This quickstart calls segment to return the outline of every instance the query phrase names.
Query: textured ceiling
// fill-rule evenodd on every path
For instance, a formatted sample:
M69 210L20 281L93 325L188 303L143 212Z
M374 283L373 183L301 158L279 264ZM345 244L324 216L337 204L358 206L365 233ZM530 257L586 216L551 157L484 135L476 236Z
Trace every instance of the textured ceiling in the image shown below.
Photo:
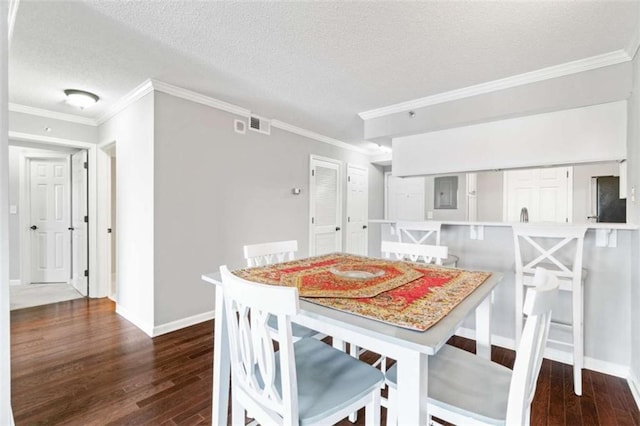
M631 41L639 21L637 2L593 1L481 2L477 1L383 2L198 2L164 1L36 2L23 0L20 4L10 56L10 99L13 103L97 118L122 96L148 78L154 78L248 108L259 115L280 120L347 142L362 141L362 122L356 113L625 48ZM102 97L100 104L81 112L63 103L62 89L77 88L95 92Z

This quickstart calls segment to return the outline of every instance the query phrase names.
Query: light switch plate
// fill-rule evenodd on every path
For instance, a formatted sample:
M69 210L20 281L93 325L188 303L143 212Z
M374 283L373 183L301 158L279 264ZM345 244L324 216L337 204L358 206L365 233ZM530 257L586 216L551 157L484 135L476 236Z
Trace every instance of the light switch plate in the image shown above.
M13 215L17 214L17 205L10 205L9 208L9 213L11 214L15 214Z
M433 211L428 211L427 214L427 219L433 219Z

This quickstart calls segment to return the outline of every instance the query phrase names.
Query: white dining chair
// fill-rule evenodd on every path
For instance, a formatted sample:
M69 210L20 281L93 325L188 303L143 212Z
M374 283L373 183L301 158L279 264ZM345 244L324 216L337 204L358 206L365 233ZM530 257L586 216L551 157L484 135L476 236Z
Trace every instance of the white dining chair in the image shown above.
M248 267L255 267L268 265L294 260L295 254L298 250L298 245L297 240L290 240L286 241L271 242L259 244L246 245L243 247L244 255Z
M395 225L395 230L398 242L426 245L429 244L440 246L441 242L441 231L442 223L438 221L433 221L398 221ZM459 260L458 256L448 253L447 257L443 260L441 264L448 267L456 267Z
M428 395L427 408L429 415L459 425L528 425L530 421L530 406L534 396L549 329L552 305L557 296L559 285L557 277L540 267L536 272L534 280L535 286L528 290L524 308L527 319L517 351L513 370L466 351L446 345L435 355L429 358ZM388 369L385 382L389 385L387 425L395 425L397 421L397 364Z
M394 258L397 260L409 260L413 262L434 263L441 266L448 256L448 247L437 245L431 245L415 243L407 243L387 241L381 241L381 251L383 256L389 259Z
M232 274L225 265L220 268L223 288L229 339L232 380L232 425L245 425L245 410L261 425L291 425L332 424L337 422L359 408L366 407L366 424L372 426L380 423L380 386L384 381L384 376L380 371L316 339L304 338L294 343L291 328L291 317L299 313L298 288L265 285L245 280ZM279 350L275 351L267 322L270 316L277 317Z
M270 265L277 263L294 260L298 247L297 240L290 240L286 241L282 241L248 245L243 246L244 257L248 267L256 267ZM327 336L325 336L315 331L301 325L293 323L292 330L294 341L307 337L313 337L321 339ZM276 318L272 316L268 323L272 332L273 339L277 341L277 330L278 326Z
M520 341L523 325L523 302L524 291L531 283L536 267L541 266L557 277L560 283L560 291L571 293L571 320L566 319L562 321L555 318L551 320L552 334L549 343L557 347L568 347L572 352L571 358L573 366L574 392L578 396L582 395L582 371L584 363L584 287L587 271L583 269L583 249L586 226L578 225L562 225L514 224L513 228L515 255L515 303L516 345ZM571 331L572 338L570 342L561 337ZM554 330L564 331L555 336Z

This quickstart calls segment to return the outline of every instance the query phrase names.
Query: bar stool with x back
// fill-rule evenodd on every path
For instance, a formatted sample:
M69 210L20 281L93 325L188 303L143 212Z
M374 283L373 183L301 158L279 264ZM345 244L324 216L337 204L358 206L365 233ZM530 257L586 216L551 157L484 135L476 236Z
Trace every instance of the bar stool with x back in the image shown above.
M552 320L551 325L567 330L571 330L572 336L572 342L567 342L559 339L549 338L549 344L572 347L572 357L575 395L582 395L582 371L584 363L584 316L583 312L584 298L584 283L586 276L586 271L582 269L584 236L586 232L586 226L544 224L517 224L513 227L515 250L515 279L516 345L520 343L523 327L523 308L525 287L532 285L532 280L536 267L540 266L557 276L560 282L560 291L571 292L571 314L572 320L570 324Z

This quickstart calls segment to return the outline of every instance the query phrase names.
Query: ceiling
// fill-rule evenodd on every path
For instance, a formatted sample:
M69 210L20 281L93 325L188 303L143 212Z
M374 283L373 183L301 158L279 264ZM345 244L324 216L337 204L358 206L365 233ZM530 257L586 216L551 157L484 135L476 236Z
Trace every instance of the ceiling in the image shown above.
M637 30L640 10L637 2L599 1L540 1L316 2L229 2L139 1L37 2L24 0L20 3L10 54L10 102L98 119L121 97L150 77L250 109L254 114L277 119L345 142L360 143L363 138L363 123L357 113L626 48ZM78 88L99 94L101 102L83 112L63 103L63 89Z

